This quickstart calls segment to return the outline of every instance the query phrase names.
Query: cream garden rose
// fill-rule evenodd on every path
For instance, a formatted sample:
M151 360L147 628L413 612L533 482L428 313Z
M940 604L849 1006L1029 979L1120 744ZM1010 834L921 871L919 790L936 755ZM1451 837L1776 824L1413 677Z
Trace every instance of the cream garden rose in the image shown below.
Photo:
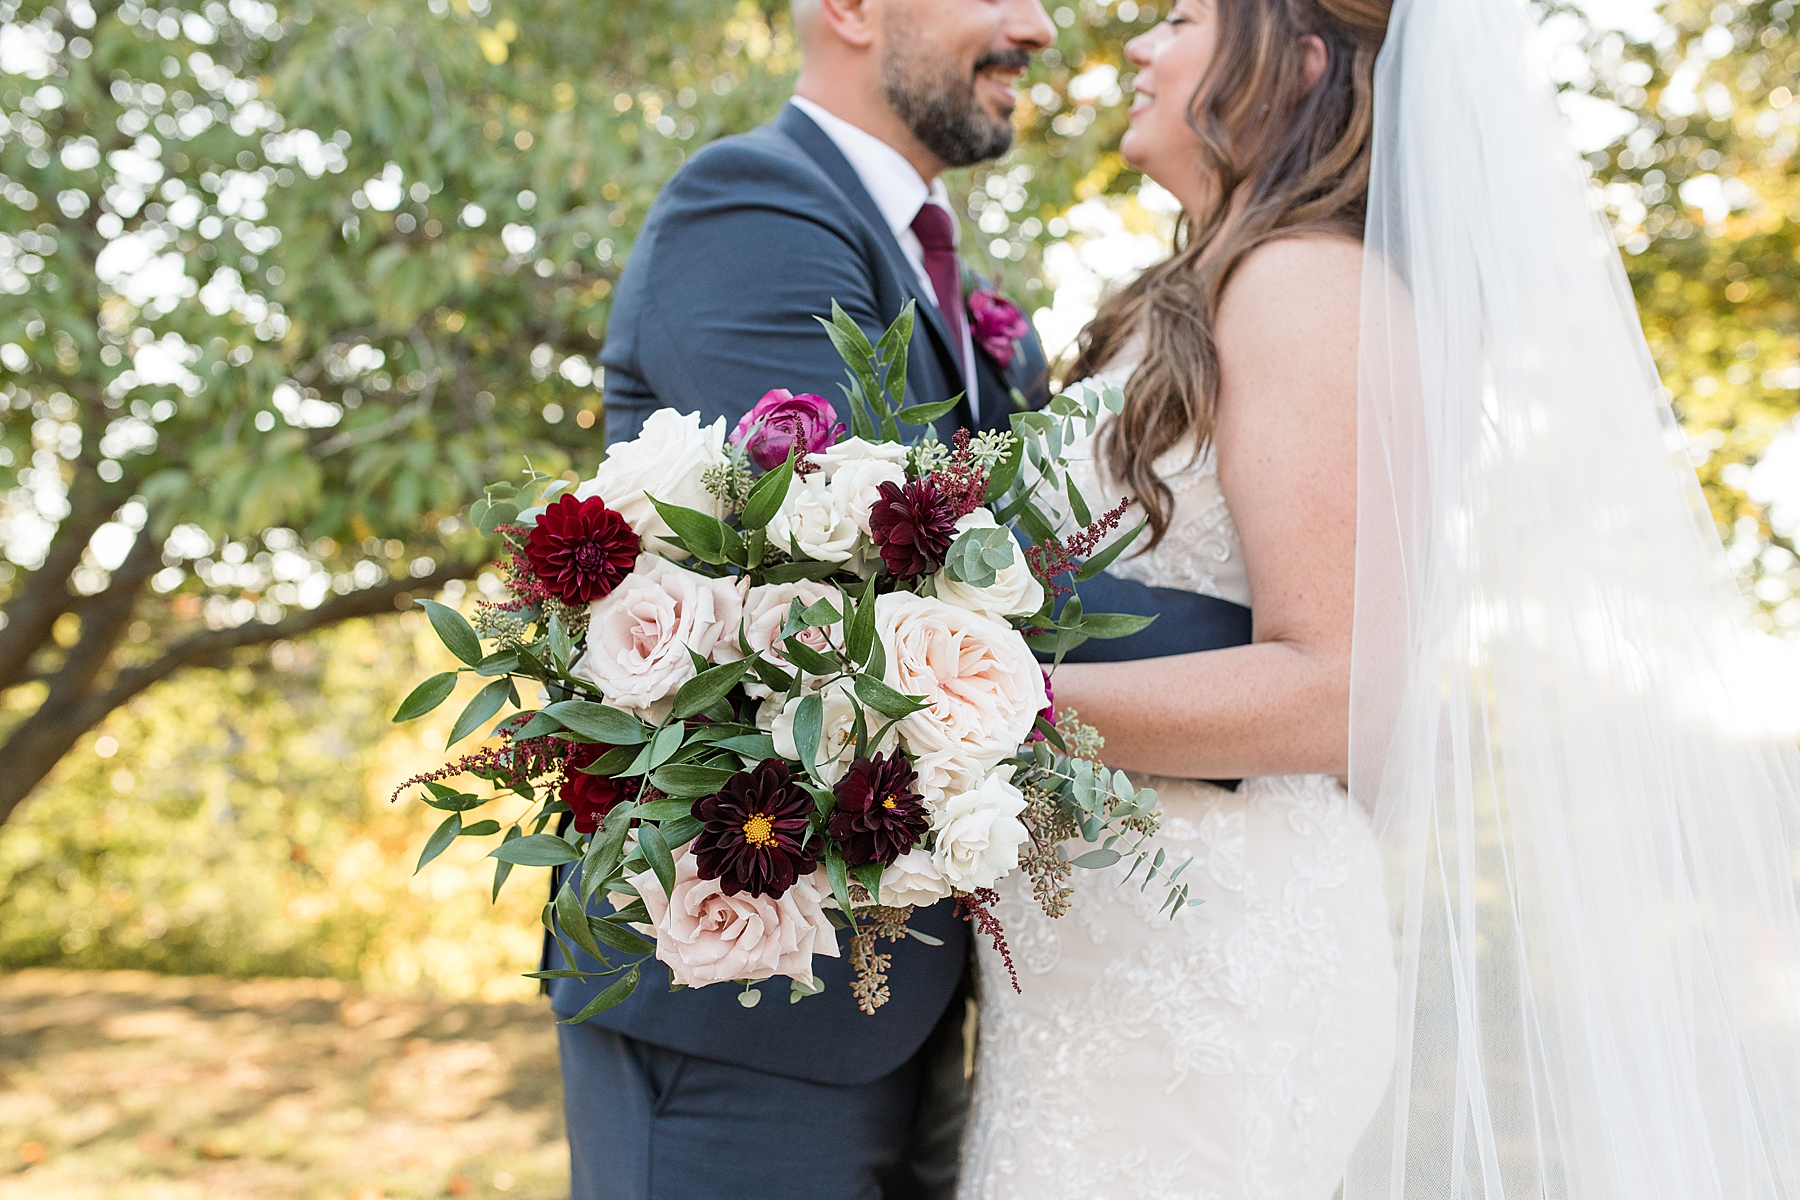
M725 418L703 428L697 413L681 415L670 409L659 409L648 417L638 438L610 446L593 479L581 485L575 493L580 500L599 495L641 537L646 550L680 557L682 553L662 538L673 533L651 502L650 496L666 504L688 508L722 518L725 514L723 501L706 489L701 478L708 468L724 462Z
M932 860L945 881L961 892L990 886L1018 867L1020 847L1030 836L1019 816L1027 805L1023 792L1010 782L1011 766L1002 766L989 773L977 788L952 797L931 814L931 828L937 838Z
M933 579L938 596L954 605L996 618L1034 614L1042 607L1045 595L1042 585L1032 573L1020 548L1014 544L1012 563L997 571L995 581L987 587L978 588L966 583L951 580L945 571L940 570ZM993 512L985 507L979 507L957 521L956 530L958 536L970 530L998 528Z
M902 719L897 726L903 746L919 760L940 755L942 761L962 764L963 770L991 767L1016 750L1031 732L1036 715L1045 707L1044 677L1021 634L1001 621L931 597L895 592L877 598L876 628L886 659L884 683L903 694L924 697L926 707Z
M742 605L730 580L706 577L653 554L641 554L633 569L611 594L591 605L585 652L570 668L570 674L599 688L609 705L661 720L676 691L697 673L688 650L710 659L723 639L736 637Z
M653 871L629 876L651 917L656 936L656 958L668 965L674 980L691 987L738 980L757 981L781 974L811 986L813 956L839 957L836 935L823 910L823 897L810 876L802 877L778 899L744 893L725 895L720 881L700 879L696 854L690 849L677 860L673 891L666 893Z
M920 846L903 854L883 870L879 885L881 904L894 907L928 906L951 895L951 888L934 861L932 853Z

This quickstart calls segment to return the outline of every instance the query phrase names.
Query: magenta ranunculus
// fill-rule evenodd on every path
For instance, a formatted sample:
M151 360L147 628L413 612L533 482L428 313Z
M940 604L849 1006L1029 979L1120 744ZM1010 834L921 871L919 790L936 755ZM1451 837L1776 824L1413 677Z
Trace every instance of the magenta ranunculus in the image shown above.
M784 462L797 441L806 454L829 450L845 430L829 401L815 394L794 394L784 389L776 389L769 392L740 420L730 436L732 445L745 444L750 458L761 470L770 470Z
M1043 671L1045 691L1047 702L1045 708L1037 715L1053 728L1057 722L1057 717L1052 679L1048 671ZM1042 733L1034 730L1029 739L1034 742L1046 740Z
M1019 308L996 292L977 290L969 294L968 305L973 339L1004 369L1009 368L1016 352L1017 342L1030 332L1029 323Z

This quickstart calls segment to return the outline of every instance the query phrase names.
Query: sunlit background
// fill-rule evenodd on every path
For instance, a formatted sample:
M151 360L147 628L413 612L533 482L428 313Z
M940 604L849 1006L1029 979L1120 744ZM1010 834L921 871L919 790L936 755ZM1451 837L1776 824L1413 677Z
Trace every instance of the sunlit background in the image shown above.
M355 996L428 1007L383 1011L395 1055L467 1045L505 1001L531 1001L540 882L521 873L492 901L492 866L468 843L409 875L434 816L393 787L437 762L456 704L405 728L387 721L410 683L441 664L408 594L460 601L497 590L465 512L482 483L524 468L590 472L601 447L599 354L614 286L656 190L694 149L768 118L786 97L797 59L781 0L539 0L109 2L0 0L0 758L0 965L37 990L0 1013L0 1045L19 1052L71 995L163 996L142 976L47 976L44 969L137 970L172 977L317 977L280 1004L195 983L217 1008L279 1022L327 993L338 1028L369 1029ZM1757 627L1769 640L1765 710L1800 731L1800 168L1800 51L1792 1L1595 0L1542 6L1544 45L1644 313L1646 331ZM1131 89L1122 43L1162 17L1152 4L1051 2L1060 38L1029 79L1018 147L1004 162L955 177L970 261L1025 306L1052 352L1068 346L1103 295L1165 252L1175 205L1114 152ZM35 1195L61 1160L70 1195L239 1195L220 1183L133 1192L104 1179L184 1179L207 1164L285 1163L293 1184L232 1184L247 1195L555 1194L554 1115L533 1126L538 1167L494 1166L512 1133L484 1143L482 1169L400 1153L443 1124L369 1124L368 1183L294 1150L323 1109L293 1118L280 1138L209 1142L148 1100L94 1100L104 1057L52 1087L41 1067L0 1070L0 1197ZM95 1017L102 1047L160 1026Z

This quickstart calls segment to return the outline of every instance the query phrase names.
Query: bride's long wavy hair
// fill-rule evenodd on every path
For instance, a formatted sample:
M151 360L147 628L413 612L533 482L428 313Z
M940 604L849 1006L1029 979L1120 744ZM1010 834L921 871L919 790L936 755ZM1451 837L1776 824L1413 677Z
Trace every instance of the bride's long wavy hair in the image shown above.
M1362 238L1368 191L1375 60L1386 33L1392 0L1217 0L1219 36L1214 60L1188 106L1187 123L1196 136L1197 168L1207 180L1213 203L1206 215L1182 214L1172 255L1106 302L1081 335L1065 379L1085 379L1109 367L1134 338L1142 336L1143 359L1126 387L1123 411L1103 433L1101 452L1112 479L1128 488L1146 510L1153 546L1165 536L1174 498L1153 467L1166 452L1194 443L1203 451L1211 442L1219 384L1214 324L1218 301L1233 272L1249 253L1266 242L1305 232L1328 232ZM1319 36L1328 51L1328 66L1313 88L1305 88L1304 37Z

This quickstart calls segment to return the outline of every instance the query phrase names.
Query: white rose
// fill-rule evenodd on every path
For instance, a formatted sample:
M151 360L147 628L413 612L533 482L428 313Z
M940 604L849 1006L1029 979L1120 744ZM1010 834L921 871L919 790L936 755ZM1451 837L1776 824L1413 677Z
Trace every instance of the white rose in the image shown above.
M842 563L852 560L865 534L819 472L794 480L780 508L767 527L770 543L786 551L796 544L804 555L819 562Z
M822 729L818 753L819 777L833 786L849 769L856 757L855 736L854 732L856 709L847 681L832 682L817 692L822 702ZM770 731L777 755L797 762L800 757L794 731L799 706L807 692L786 703L774 720ZM895 739L891 730L880 742L871 742L868 748L870 753L892 749ZM872 737L886 720L872 710L864 720L878 722L866 732Z
M932 853L918 846L902 855L884 869L880 882L880 903L892 907L927 906L950 896L952 890L934 861Z
M793 600L799 599L804 609L823 599L830 599L835 607L841 606L840 592L834 587L820 582L804 581L751 587L743 601L742 639L752 653L761 653L766 660L791 670L780 636ZM842 646L842 622L826 627L812 627L797 635L802 643L823 654L832 654L830 642ZM715 661L734 661L742 656L735 630L726 644L722 643L715 655ZM771 689L748 674L743 683L746 693L756 699L771 695Z
M876 627L886 657L885 683L903 694L923 697L927 706L897 723L903 746L918 759L936 755L987 769L1015 751L1031 732L1036 717L1047 704L1043 674L1020 633L999 620L961 608L937 598L896 591L877 598Z
M950 798L931 818L931 827L937 838L932 860L946 881L960 892L989 887L1017 868L1020 846L1030 837L1019 817L1026 805L1023 793L1010 782L1011 766L997 768L984 779L979 788Z
M610 595L592 603L584 653L570 668L570 675L596 685L609 705L660 719L666 715L673 693L697 673L688 651L710 658L723 638L735 638L742 606L736 590L728 579L715 579L687 570L653 554L640 554L634 569Z
M609 507L621 514L643 541L646 551L679 556L681 552L662 538L673 533L652 504L649 496L666 504L688 508L717 517L724 517L723 502L705 488L701 477L708 468L726 461L722 450L725 434L724 417L703 430L697 413L681 415L670 409L659 409L648 417L638 438L610 446L593 479L581 485L576 494L580 500L599 495Z
M813 453L808 458L822 467L827 480L833 480L839 468L850 463L876 461L903 466L907 458L907 447L897 442L869 442L859 437L851 437L839 442L827 450Z
M823 467L825 477L843 509L848 512L864 535L871 534L870 515L871 508L880 498L880 485L886 481L902 486L906 481L904 466L906 448L896 443L869 443L854 437L825 452L811 456Z
M978 787L981 780L993 764L987 760L973 761L953 752L939 751L919 755L914 759L917 787L928 810L935 811L941 807L947 798Z
M945 571L940 570L933 579L937 595L954 605L996 618L1035 613L1042 607L1045 595L1043 587L1031 571L1020 548L1014 544L1011 564L997 571L995 582L983 589L951 580ZM968 530L999 527L993 514L987 507L979 507L958 520L955 531L959 537Z

